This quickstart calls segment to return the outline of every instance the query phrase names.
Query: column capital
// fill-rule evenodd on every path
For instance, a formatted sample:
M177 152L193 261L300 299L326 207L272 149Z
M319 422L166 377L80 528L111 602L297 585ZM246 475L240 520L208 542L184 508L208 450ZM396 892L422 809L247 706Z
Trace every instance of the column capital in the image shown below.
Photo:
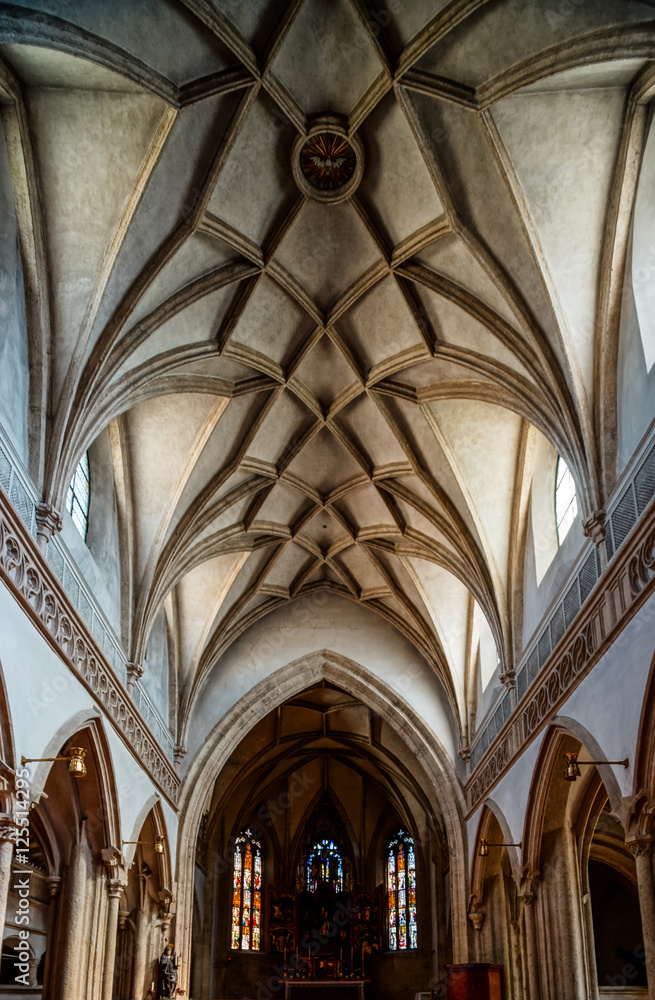
M126 882L120 878L108 878L106 884L108 894L110 898L115 898L117 899L121 897L126 887Z
M8 813L0 813L0 843L5 842L15 843L18 835L18 827L13 816Z
M50 899L53 900L57 898L61 890L62 882L62 877L57 875L47 875L46 879Z
M639 857L648 856L652 854L655 843L655 837L651 834L639 834L635 836L626 838L626 846L631 852L635 858Z
M129 662L126 664L127 686L128 693L131 697L136 682L143 676L144 670L144 665L134 662Z
M35 511L37 530L37 542L42 552L44 553L48 542L53 535L62 530L63 523L61 513L51 504L42 502L36 504Z
M177 744L174 748L174 761L175 765L179 765L187 752L187 747L182 744Z
M606 512L603 508L602 510L594 510L587 518L583 520L582 525L585 536L590 537L597 547L601 545L604 541L606 536Z
M481 931L486 915L486 909L478 906L478 903L473 903L469 908L468 917L476 931Z

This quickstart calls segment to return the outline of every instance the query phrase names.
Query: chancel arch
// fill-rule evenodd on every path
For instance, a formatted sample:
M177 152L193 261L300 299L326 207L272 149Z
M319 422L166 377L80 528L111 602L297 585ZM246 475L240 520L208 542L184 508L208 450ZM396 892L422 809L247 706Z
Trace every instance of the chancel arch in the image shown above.
M265 859L275 843L277 869L263 861L264 884L271 869L280 884L277 890L297 894L298 863L303 857L303 837L316 840L317 830L302 833L303 820L311 829L323 803L324 822L338 828L333 839L347 838L353 873L352 886L377 914L351 943L353 963L364 947L364 957L381 976L381 936L387 933L384 897L386 854L390 839L400 827L411 831L415 842L419 947L414 959L428 980L436 975L436 947L466 949L465 913L460 913L453 898L452 940L446 928L444 907L454 885L466 878L461 804L448 796L443 784L447 762L426 745L426 732L413 712L366 670L344 658L327 652L308 656L276 671L267 684L268 696L254 688L214 732L189 767L188 781L201 782L206 790L190 807L180 831L178 865L194 857L202 828L202 853L207 852L206 872L215 871L209 858L210 843L226 879L232 875L226 850L230 838L247 822L261 831ZM177 918L191 938L192 897L183 896ZM223 801L239 811L233 822L219 819ZM415 766L407 768L407 747L418 757L423 778L418 780ZM362 789L378 811L367 816L361 805ZM307 906L305 930L310 935L321 930L308 922L317 917ZM282 719L290 713L299 719L285 736ZM263 756L251 761L246 745L253 740ZM299 936L300 921L293 937L300 951L305 934ZM194 934L198 956L208 953ZM262 933L272 934L264 912ZM448 849L452 839L461 846L457 853ZM208 988L211 982L199 981L195 987ZM294 919L298 918L298 899L294 899ZM249 803L245 810L234 798ZM236 967L232 956L229 975Z

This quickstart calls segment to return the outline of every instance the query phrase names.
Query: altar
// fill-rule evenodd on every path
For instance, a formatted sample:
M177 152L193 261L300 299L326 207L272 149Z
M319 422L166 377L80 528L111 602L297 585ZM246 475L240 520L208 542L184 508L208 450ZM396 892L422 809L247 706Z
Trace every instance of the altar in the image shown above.
M365 1000L365 986L370 981L366 979L338 979L332 978L318 979L285 979L285 1000Z

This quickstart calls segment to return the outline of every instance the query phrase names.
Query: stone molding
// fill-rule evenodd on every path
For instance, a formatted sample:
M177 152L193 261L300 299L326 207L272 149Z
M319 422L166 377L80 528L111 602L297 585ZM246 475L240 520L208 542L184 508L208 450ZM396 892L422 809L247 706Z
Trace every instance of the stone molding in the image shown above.
M179 787L179 778L164 753L46 562L45 557L14 510L4 491L0 488L0 577L42 634L102 708L104 716L115 728L137 760L170 803L176 805Z
M465 788L470 816L520 755L560 709L572 692L600 659L655 590L655 500L649 506L625 543L599 581L593 593L523 697L517 710L513 712L474 770Z

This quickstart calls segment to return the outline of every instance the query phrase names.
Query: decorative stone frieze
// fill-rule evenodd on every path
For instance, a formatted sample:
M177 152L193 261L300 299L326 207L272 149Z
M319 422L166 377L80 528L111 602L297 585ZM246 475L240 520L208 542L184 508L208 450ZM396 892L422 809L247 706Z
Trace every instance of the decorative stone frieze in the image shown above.
M115 728L154 782L172 805L176 804L179 785L178 776L98 646L48 565L43 554L15 512L4 492L0 488L0 577L47 640L103 709L108 720Z
M615 640L655 589L655 501L648 508L628 539L601 578L594 594L580 612L527 691L474 770L466 787L469 811L473 812L518 756L557 712L575 688Z

